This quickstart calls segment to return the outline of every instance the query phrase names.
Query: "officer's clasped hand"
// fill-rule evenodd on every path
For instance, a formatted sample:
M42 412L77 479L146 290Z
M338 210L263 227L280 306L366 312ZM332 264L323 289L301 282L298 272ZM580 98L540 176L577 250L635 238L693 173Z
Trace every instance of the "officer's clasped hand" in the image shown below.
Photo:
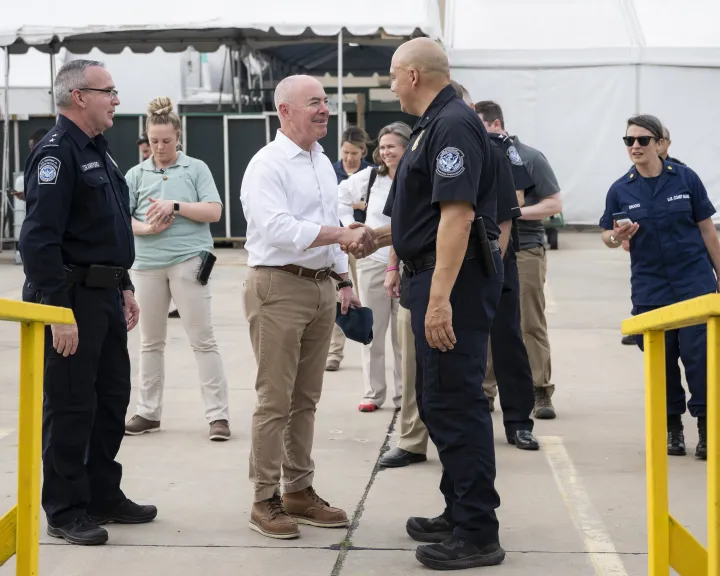
M76 324L68 325L56 325L51 325L51 329L53 340L53 347L63 358L76 353L79 341L78 334L78 328Z
M614 223L613 237L616 242L621 242L630 240L637 232L639 228L639 224L637 222L630 224L625 224L618 227L616 223Z

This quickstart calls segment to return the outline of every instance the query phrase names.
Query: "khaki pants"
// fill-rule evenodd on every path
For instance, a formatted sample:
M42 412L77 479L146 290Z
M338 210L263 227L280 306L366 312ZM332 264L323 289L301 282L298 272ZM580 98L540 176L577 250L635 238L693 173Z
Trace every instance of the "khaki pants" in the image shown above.
M545 313L545 300L544 289L546 277L546 256L544 246L523 250L517 252L517 261L520 283L521 324L524 342L527 349L533 377L534 386L546 388L551 396L555 387L550 383L551 375L551 353Z
M245 315L250 327L251 342L257 365L256 389L257 401L252 420L250 461L250 479L255 485L255 502L263 501L278 493L282 474L285 492L297 492L313 485L314 463L311 457L313 442L316 405L320 401L326 359L336 312L336 293L333 280L315 281L270 268L251 268L248 272L244 288Z
M334 325L328 356L335 358L340 362L344 359L344 347L346 342L346 338L340 326ZM354 290L356 294L359 294L359 287L356 260L354 256L348 254L349 266L349 270L350 278L353 282L355 287Z
M398 316L398 331L402 354L402 368L403 384L398 447L414 454L426 454L429 436L427 430L419 415L416 397L416 355L414 335L411 326L411 315L409 310L403 307L399 307Z
M164 383L164 352L166 341L169 303L172 298L176 305L196 359L207 421L229 420L228 389L222 361L214 335L211 316L211 298L210 285L202 285L196 278L201 261L198 256L168 268L148 270L133 270L131 274L136 290L136 298L141 311L139 320L140 340L138 415L152 421L161 421Z
M385 369L386 334L390 325L391 344L393 352L394 368L393 385L394 389L393 402L398 409L401 405L402 391L402 358L398 335L397 317L399 305L397 299L389 297L384 287L387 264L367 257L356 264L359 284L359 296L362 304L373 311L373 342L362 349L362 356L365 391L362 402L371 402L380 408L386 399L387 389Z

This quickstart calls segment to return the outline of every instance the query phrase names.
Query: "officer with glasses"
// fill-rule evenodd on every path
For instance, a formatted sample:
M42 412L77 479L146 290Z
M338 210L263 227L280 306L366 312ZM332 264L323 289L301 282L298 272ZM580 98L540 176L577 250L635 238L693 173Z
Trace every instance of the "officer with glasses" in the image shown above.
M139 524L155 519L156 507L134 504L121 490L122 468L116 459L124 434L124 421L132 388L126 334L136 326L140 313L128 271L135 259L127 183L110 153L103 133L113 125L114 111L119 102L111 77L100 61L73 60L61 68L55 81L55 98L59 113L57 123L36 145L25 164L27 214L18 240L28 287L22 296L49 305L72 309L77 324L46 327L43 420L43 473L42 504L47 517L49 535L77 545L105 544L109 533L100 525L108 523Z
M605 212L600 220L603 242L610 248L619 248L624 241L629 241L631 261L632 314L637 315L665 306L717 291L720 266L720 244L712 219L715 209L700 178L691 168L661 159L659 149L663 143L663 125L652 115L639 115L628 119L626 134L623 138L633 167L611 186L607 195ZM690 413L697 421L699 436L695 456L704 461L707 457L706 434L707 347L706 326L700 325L666 332L666 354L668 455L686 455L681 415L686 411L686 401L678 361L682 360L691 397L687 404ZM643 350L643 338L638 336L638 346Z

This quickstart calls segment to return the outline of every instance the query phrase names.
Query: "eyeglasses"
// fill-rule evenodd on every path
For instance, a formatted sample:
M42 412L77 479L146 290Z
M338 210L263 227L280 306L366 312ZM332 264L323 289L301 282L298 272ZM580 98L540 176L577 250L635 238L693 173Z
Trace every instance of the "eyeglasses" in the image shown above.
M115 89L108 89L86 88L76 88L77 90L82 91L91 91L104 93L108 95L112 98L117 98L119 92ZM70 90L71 94L75 89Z
M658 140L658 138L651 136L642 136L638 137L628 136L624 136L623 139L624 142L627 147L632 147L637 139L639 144L643 147L648 146L651 140Z

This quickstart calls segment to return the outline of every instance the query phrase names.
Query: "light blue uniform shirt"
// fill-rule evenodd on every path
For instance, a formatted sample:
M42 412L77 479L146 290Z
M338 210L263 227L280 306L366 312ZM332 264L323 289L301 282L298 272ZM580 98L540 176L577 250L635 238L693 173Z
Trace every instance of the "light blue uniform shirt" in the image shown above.
M130 215L143 223L147 212L151 205L149 198L168 200L179 202L216 202L223 205L209 168L204 162L179 152L176 163L162 172L156 168L151 157L129 170L126 177L130 193ZM167 268L183 262L213 248L213 241L209 224L194 221L176 214L174 222L168 229L159 234L135 236L136 257L132 269L141 270Z

